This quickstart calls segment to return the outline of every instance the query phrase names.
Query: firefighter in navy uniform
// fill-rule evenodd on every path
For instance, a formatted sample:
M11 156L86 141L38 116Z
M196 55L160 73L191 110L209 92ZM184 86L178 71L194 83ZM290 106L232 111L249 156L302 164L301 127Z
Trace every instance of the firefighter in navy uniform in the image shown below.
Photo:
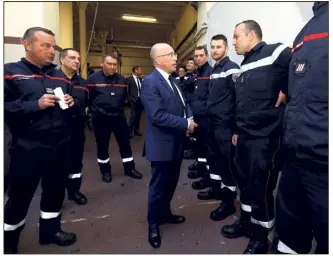
M112 182L110 159L108 150L111 133L114 132L122 159L125 172L126 175L136 179L142 179L142 174L136 170L130 143L129 130L124 112L124 106L127 95L127 86L124 77L117 73L116 74L118 60L114 54L108 54L102 57L102 66L103 70L97 72L88 77L89 96L90 108L93 118L93 124L97 147L97 159L102 175L102 180L105 182Z
M249 254L267 253L268 249L267 235L274 224L274 202L273 191L276 186L278 174L280 167L275 158L280 148L280 138L282 131L282 121L284 105L279 103L285 96L281 91L285 92L288 81L288 69L291 56L290 48L280 43L269 45L262 41L262 32L258 23L252 20L248 20L237 24L234 33L234 44L237 54L244 55L240 70L240 74L235 85L236 97L236 127L235 134L232 139L236 146L235 161L238 173L237 180L240 191L241 214L240 219L233 224L222 227L222 235L231 238L236 238L242 236L250 236L250 241L244 253Z
M23 37L23 42L26 52L26 57L15 63L4 64L4 97L5 119L12 135L12 143L10 147L11 162L10 162L8 199L4 211L4 252L10 254L17 253L20 234L25 225L25 220L30 204L40 180L42 191L40 207L39 236L39 244L45 244L54 243L61 246L72 245L76 240L76 234L61 231L61 212L66 189L68 150L70 136L68 124L71 108L74 103L73 98L69 95L70 83L62 77L60 71L55 69L56 65L52 64L55 56L55 41L53 32L45 28L35 27L27 30ZM53 94L56 88L64 93L64 99L59 103L60 98Z
M212 71L212 67L208 64L208 53L207 49L203 46L198 46L195 50L194 54L196 63L198 67L196 72L197 74L194 80L193 85L194 87L193 98L191 102L191 106L193 113L194 117L194 121L198 124L198 128L195 131L193 135L196 139L195 146L195 153L197 158L195 163L195 167L191 168L188 173L188 177L191 179L194 179L202 177L199 181L192 182L192 188L200 190L204 188L209 185L207 179L209 182L209 174L207 168L207 141L209 126L207 115L207 108L208 90L210 79L210 75Z
M67 185L68 199L73 201L79 205L83 205L87 203L87 199L85 195L80 192L80 189L82 181L82 170L83 164L82 164L85 140L85 130L86 114L85 109L88 104L88 99L89 93L86 80L77 75L77 72L80 66L80 55L78 51L72 48L67 48L60 51L59 58L61 65L61 70L64 75L64 77L71 81L71 93L75 103L72 109L73 114L70 121L71 131L70 155L69 168L68 183Z
M193 99L194 89L195 88L194 84L196 73L196 66L195 62L193 58L188 58L186 66L186 78L182 83L181 85L179 82L179 86L181 86L182 90L187 102L190 104ZM184 151L184 159L196 159L195 148L196 139L194 138L193 134L187 134L186 137L186 141ZM198 162L196 161L188 168L191 170L195 170L197 167Z
M209 120L210 131L208 138L208 144L209 148L208 159L211 183L212 188L206 191L202 191L198 193L198 198L202 200L208 200L213 199L222 200L220 206L209 215L211 219L217 221L223 220L230 215L236 212L234 201L236 197L236 187L235 168L233 159L234 157L234 147L231 142L232 137L235 125L235 84L234 79L240 71L238 65L230 60L227 56L228 46L227 38L223 34L219 34L212 37L211 42L211 49L212 57L216 62L210 77L209 92L207 103L207 113Z
M307 254L311 251L313 236L317 243L315 254L328 254L328 189L328 85L328 55L329 41L328 37L329 23L329 2L315 2L313 8L314 17L308 22L295 39L292 51L292 58L289 68L288 101L285 112L284 127L284 152L285 164L281 177L277 195L276 216L276 230L279 236L278 251L282 253L298 254Z

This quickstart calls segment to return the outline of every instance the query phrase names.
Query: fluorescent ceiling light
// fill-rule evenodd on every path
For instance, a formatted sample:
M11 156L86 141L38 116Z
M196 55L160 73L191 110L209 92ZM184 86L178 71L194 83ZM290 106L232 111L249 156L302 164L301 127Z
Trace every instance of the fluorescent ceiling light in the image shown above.
M143 16L139 16L124 14L123 16L122 14L122 19L129 21L140 22L144 22L153 23L157 22L156 18L152 17Z

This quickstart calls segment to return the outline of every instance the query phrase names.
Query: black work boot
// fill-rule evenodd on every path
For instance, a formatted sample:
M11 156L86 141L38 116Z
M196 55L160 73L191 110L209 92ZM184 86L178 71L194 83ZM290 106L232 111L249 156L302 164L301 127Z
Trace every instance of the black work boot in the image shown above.
M106 183L110 183L112 181L112 177L111 172L104 172L106 173L102 173L102 181Z
M39 242L42 245L55 244L59 246L68 246L73 244L76 242L77 238L75 234L76 233L69 232L65 232L61 230L60 231L56 233L53 237L48 237L40 235Z
M99 163L100 170L102 175L102 181L106 183L110 183L112 181L111 170L111 166L109 162L107 163Z
M216 210L212 211L210 215L210 219L214 220L215 221L220 221L225 219L229 216L235 213L236 213L236 209L233 203L232 204L228 203L226 203L222 202L218 208Z
M74 191L76 192L69 192L68 195L68 200L73 201L77 204L80 205L85 205L87 202L88 201L86 196L79 191Z
M267 240L269 229L260 226L260 225L255 224L251 223L252 228L252 232L249 243L243 254L267 254L268 250L268 240Z
M209 174L204 174L204 175L200 180L192 182L192 188L195 190L200 190L211 187L212 185L211 178L210 180Z
M222 227L221 232L221 234L225 237L230 238L247 237L249 238L251 234L251 225L250 218L251 216L249 212L247 212L241 211L241 216L239 220L238 220L234 223L230 225L226 225Z
M15 230L9 231L5 231L4 234L4 254L18 254L18 247L20 234L23 229L25 225L25 224Z
M195 179L203 177L204 175L208 173L207 166L206 168L206 163L202 162L198 162L197 159L195 162L188 167L188 178L191 179Z
M198 199L201 200L222 200L222 198L221 189L213 187L205 191L200 191L197 196Z
M234 201L237 195L235 191L230 190L228 187L224 187L221 191L222 199L222 201L219 207L210 214L210 218L215 221L219 221L223 220L236 212L236 209L234 205Z

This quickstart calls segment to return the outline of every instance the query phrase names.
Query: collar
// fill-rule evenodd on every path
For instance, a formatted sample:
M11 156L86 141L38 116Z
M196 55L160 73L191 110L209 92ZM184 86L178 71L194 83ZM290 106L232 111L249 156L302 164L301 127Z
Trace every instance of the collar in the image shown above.
M156 68L157 71L161 73L160 74L167 80L165 81L169 81L170 74L165 71L160 69L161 68Z
M52 64L48 65L41 68L40 68L34 64L30 62L25 58L21 58L21 62L28 66L30 69L39 73L43 73L45 74L50 72L56 68L57 66L58 65Z
M206 69L209 64L208 61L203 65L204 66L198 67L198 71L201 72Z
M312 8L314 15L315 16L317 17L324 13L324 12L328 11L328 1L320 1L315 2Z
M250 55L252 54L264 46L267 45L266 42L262 41L258 43L249 51L250 52L245 53L244 58L245 58Z
M79 78L79 75L78 77L77 72L75 72L73 76L72 77L72 78L67 77L67 76L60 67L59 70L60 71L61 71L65 78L66 78L71 81L72 81Z
M230 60L228 56L226 56L222 58L219 62L215 64L215 67L219 66L223 66L226 62Z

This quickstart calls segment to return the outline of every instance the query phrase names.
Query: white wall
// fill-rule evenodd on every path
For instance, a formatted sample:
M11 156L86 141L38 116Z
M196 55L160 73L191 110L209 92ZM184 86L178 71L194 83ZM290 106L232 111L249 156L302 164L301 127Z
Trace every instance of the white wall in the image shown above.
M59 6L58 2L4 2L4 36L18 37L22 37L25 31L30 27L39 26L47 28L51 30L56 34L55 39L59 34ZM19 45L5 44L4 51L4 63L13 62L17 62L21 58L25 56L25 53L23 45ZM54 63L58 63L58 57L56 57Z
M232 44L233 36L233 32L236 24L244 20L252 19L258 22L262 29L263 33L263 40L267 43L274 43L281 42L290 46L292 45L295 38L301 29L313 15L312 10L313 2L304 2L300 3L294 2L216 2L208 12L208 29L206 37L206 43L209 45L211 37L217 34L222 33L228 38L230 59L240 64L243 58L242 56L237 55Z

